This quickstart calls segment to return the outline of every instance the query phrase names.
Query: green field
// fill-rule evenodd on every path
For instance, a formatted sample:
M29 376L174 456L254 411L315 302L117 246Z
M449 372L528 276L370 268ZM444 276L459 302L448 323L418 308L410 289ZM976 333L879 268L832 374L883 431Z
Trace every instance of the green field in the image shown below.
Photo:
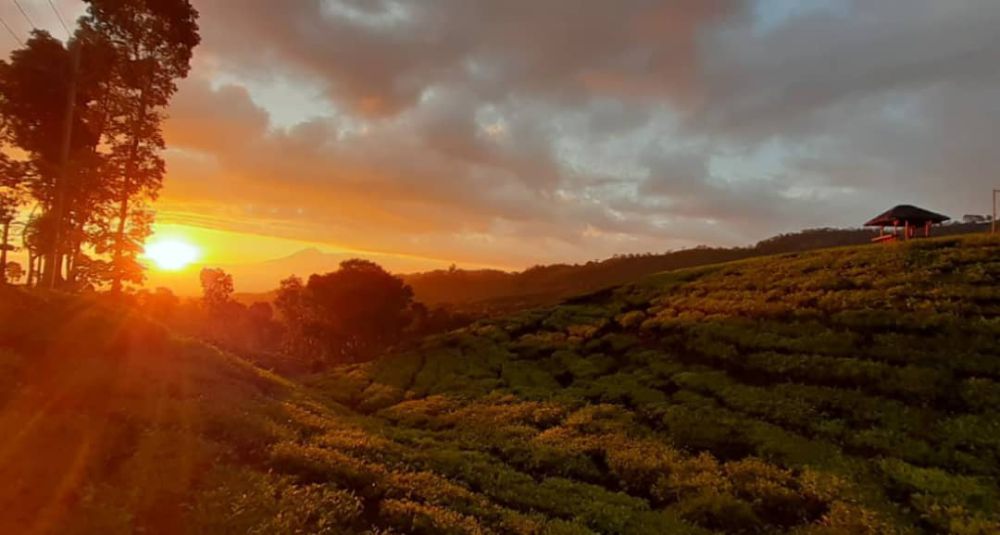
M0 493L3 532L116 533L356 533L998 533L1000 525L1000 241L974 236L786 255L665 273L545 309L530 310L424 340L377 361L293 382L98 302L7 293L0 309L0 430L0 479L9 483Z

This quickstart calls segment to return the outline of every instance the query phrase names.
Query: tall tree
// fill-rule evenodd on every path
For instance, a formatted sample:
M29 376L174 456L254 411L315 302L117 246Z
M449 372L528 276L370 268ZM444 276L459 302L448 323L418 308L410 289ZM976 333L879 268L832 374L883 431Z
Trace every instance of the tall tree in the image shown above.
M42 242L46 249L38 252L44 260L44 270L48 280L60 279L63 256L71 247L73 232L64 232L92 218L97 203L89 199L98 189L85 182L82 177L97 177L102 158L96 154L101 128L94 123L90 109L100 88L105 85L111 58L105 53L94 53L107 47L94 46L93 34L77 31L67 46L44 31L34 31L23 47L13 51L8 61L0 61L0 115L3 119L5 137L26 155L20 174L51 225L53 236ZM71 219L79 220L79 224L69 224Z
M113 110L106 125L104 143L110 150L107 172L113 181L116 209L114 227L104 239L111 255L112 292L120 292L124 281L141 281L142 275L136 258L142 249L142 241L148 234L148 213L136 204L139 199L156 199L165 171L165 164L160 154L165 145L160 128L165 109L176 90L176 81L187 76L194 47L199 43L197 12L188 0L87 0L88 12L81 20L82 27L108 40L117 52L112 88L107 100Z
M0 110L12 142L27 154L32 179L31 184L32 193L46 212L55 206L57 181L59 177L61 148L59 134L63 130L69 83L70 56L62 43L45 32L35 31L22 48L12 51L9 61L0 62ZM57 244L52 241L50 250L44 253L57 254ZM74 130L81 131L80 125L76 123ZM77 136L78 142L84 138Z

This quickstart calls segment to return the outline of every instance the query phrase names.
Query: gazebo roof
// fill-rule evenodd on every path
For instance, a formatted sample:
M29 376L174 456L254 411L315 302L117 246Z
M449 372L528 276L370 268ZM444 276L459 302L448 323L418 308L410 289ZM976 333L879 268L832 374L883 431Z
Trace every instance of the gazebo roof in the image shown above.
M933 223L939 223L949 220L949 217L917 207L910 205L897 205L891 209L877 216L864 224L864 226L891 226L905 222L919 226L928 222Z

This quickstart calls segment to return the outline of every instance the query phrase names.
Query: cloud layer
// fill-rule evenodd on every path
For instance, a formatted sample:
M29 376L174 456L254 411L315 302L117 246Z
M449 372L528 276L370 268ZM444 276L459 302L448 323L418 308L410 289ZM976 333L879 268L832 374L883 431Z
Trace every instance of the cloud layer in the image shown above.
M204 40L191 78L183 82L166 127L170 169L163 205L167 212L196 214L213 225L369 249L515 267L698 244L740 244L801 227L855 224L895 203L910 202L953 215L989 211L983 196L996 184L1000 158L992 137L1000 115L1000 4L992 1L885 0L880 2L825 1L806 9L794 2L707 0L588 2L572 1L372 0L234 1L200 2Z

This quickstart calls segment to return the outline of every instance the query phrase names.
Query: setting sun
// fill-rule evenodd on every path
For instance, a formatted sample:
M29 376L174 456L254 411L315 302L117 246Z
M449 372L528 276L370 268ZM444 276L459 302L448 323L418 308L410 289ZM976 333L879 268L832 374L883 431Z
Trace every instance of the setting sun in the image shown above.
M199 248L187 242L173 239L156 242L149 244L145 250L145 255L158 269L171 271L183 269L200 257L201 253Z

